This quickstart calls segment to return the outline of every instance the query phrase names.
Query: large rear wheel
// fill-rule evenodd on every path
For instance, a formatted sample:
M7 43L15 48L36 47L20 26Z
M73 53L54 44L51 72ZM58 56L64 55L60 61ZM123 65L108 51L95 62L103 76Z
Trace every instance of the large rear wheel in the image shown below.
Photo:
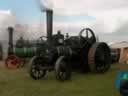
M111 64L111 60L110 49L107 44L102 42L103 43L96 43L93 45L92 46L89 51L88 58L88 63L91 71L93 72L97 72L104 73L105 72L110 68Z

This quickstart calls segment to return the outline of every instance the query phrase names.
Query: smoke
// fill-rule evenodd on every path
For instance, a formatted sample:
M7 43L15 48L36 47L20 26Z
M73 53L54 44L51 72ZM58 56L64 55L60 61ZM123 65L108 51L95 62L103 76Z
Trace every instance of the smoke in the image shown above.
M44 11L48 9L53 9L54 8L53 5L53 0L37 0L39 6L42 11Z
M14 16L10 11L0 11L0 40L8 40L7 37L8 39L8 35L7 28L10 27L14 27L17 21L16 20L15 14Z
M40 0L41 5L45 7L45 8L49 8L54 10L55 14L62 15L81 15L85 14L84 15L92 13L98 11L104 11L123 8L128 8L128 0Z

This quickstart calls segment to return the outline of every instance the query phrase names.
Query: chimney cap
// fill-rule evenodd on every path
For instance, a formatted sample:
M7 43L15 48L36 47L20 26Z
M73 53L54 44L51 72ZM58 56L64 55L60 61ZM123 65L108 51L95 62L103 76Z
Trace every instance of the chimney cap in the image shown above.
M46 8L41 10L43 12L49 11L53 11L53 10L49 8Z
M10 26L9 28L8 26L8 30L9 30L13 31L14 29L14 28Z

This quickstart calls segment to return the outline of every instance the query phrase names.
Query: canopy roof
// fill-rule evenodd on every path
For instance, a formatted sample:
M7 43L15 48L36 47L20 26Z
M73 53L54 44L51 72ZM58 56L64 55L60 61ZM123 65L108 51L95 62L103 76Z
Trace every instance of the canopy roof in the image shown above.
M123 41L121 42L117 42L110 45L111 48L128 48L128 42L127 41Z

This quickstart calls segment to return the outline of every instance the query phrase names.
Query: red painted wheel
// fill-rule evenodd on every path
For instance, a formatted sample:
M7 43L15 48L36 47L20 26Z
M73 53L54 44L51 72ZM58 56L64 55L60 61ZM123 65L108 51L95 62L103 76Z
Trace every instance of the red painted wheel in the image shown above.
M10 55L10 57L9 55L5 61L6 67L10 69L14 69L18 68L18 67L21 63L21 61L18 57L14 55Z

